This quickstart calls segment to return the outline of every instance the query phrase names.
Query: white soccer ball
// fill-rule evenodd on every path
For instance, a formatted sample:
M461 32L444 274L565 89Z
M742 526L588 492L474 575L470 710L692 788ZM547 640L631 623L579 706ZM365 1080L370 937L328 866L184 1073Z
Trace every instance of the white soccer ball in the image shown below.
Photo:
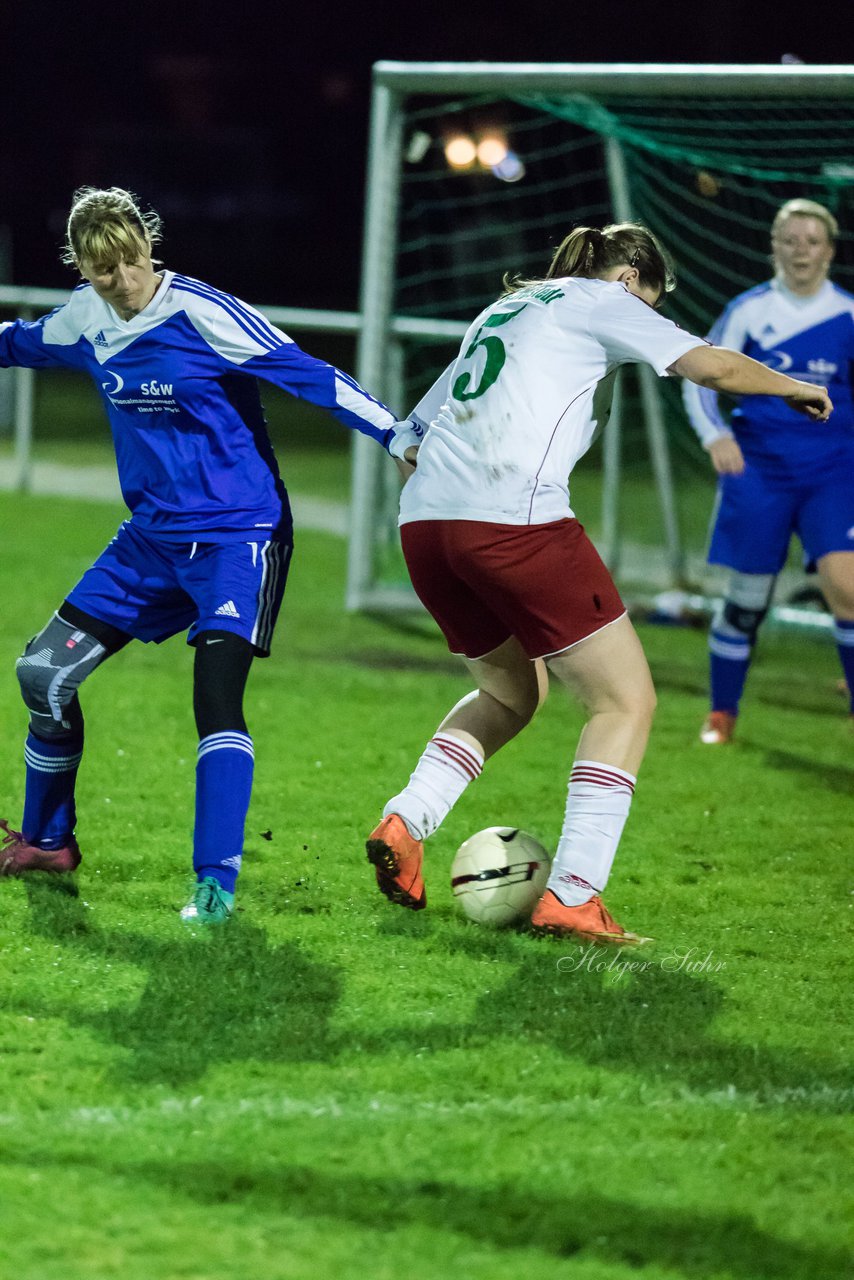
M478 832L467 839L459 848L455 856L451 873L452 888L457 904L472 921L492 927L500 927L529 918L535 905L543 893L549 876L551 860L547 851L533 836L516 828L495 826Z

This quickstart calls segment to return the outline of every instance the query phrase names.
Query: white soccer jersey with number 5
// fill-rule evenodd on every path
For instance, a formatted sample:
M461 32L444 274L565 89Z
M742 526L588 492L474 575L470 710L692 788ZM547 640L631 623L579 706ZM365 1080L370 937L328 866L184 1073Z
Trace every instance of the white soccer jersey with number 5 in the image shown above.
M568 475L608 418L614 375L622 363L647 362L661 375L687 351L704 344L704 339L689 335L618 283L567 277L520 289L489 306L467 331L458 356L409 417L426 430L416 471L402 490L400 523L426 519L462 519L513 524L543 523L571 516Z

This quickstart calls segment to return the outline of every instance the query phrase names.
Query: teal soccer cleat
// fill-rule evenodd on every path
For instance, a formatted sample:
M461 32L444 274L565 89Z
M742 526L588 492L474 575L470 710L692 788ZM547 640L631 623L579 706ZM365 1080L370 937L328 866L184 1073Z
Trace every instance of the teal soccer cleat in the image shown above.
M215 878L208 876L197 884L190 899L180 912L180 919L190 925L205 925L226 923L233 913L235 895L225 890Z

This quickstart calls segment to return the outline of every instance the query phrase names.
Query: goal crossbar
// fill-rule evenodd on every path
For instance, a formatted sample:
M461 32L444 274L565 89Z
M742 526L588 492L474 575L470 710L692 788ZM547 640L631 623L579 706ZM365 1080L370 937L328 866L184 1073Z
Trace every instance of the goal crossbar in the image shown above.
M641 95L654 92L657 97L677 96L688 92L693 95L762 96L786 96L808 92L810 96L830 98L851 91L854 65L617 64L558 63L552 64L502 63L413 62L379 61L373 67L373 85L400 94L440 95L444 93L519 92L556 93L585 92L597 95Z

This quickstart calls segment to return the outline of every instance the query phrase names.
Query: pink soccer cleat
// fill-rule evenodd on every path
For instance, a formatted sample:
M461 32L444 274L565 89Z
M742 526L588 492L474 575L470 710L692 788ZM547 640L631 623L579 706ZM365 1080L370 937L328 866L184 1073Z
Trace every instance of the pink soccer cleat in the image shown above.
M34 871L57 872L61 873L74 871L80 863L81 855L75 838L70 836L66 845L56 849L47 850L26 841L21 833L10 828L7 822L0 820L0 829L5 832L0 849L0 876L17 876Z

